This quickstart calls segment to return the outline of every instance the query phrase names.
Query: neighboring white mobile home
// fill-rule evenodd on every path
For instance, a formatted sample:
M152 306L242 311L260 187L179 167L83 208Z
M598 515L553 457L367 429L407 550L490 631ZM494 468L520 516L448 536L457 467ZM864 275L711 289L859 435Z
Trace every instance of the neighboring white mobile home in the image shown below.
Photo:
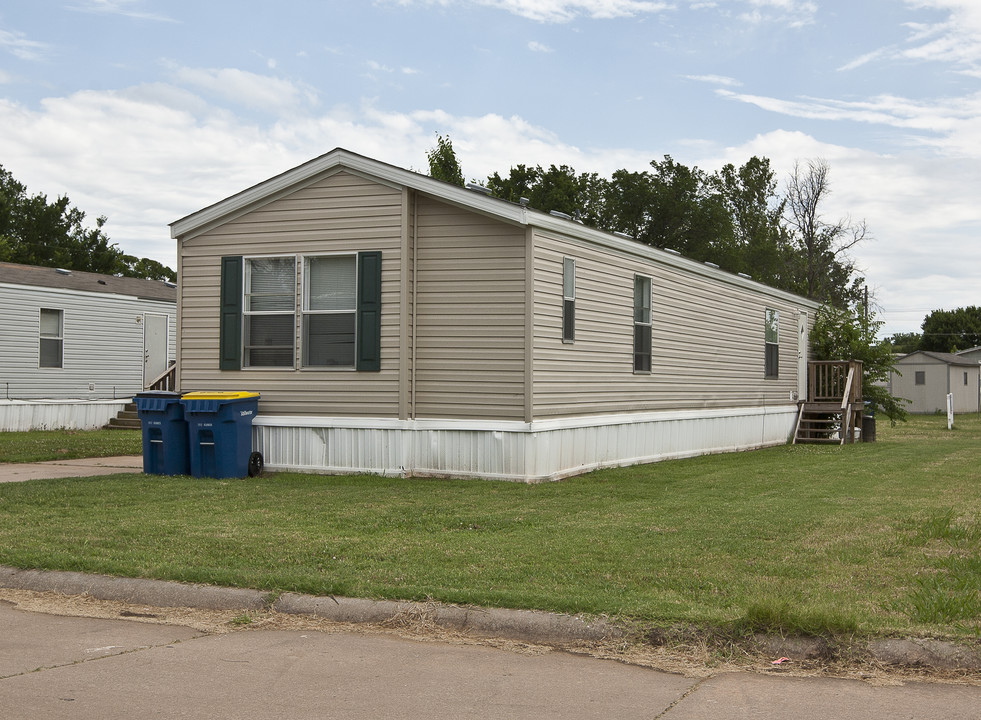
M791 434L807 384L807 340L817 303L553 214L539 212L338 149L171 224L178 243L178 385L181 390L248 390L262 393L254 435L268 467L337 472L495 477L528 480L553 479L596 468L785 443Z
M176 286L155 281L0 262L0 353L0 430L28 429L40 427L99 427L118 412L118 402L131 397L162 372L176 356Z
M946 395L953 395L953 409L955 413L977 412L981 411L979 388L981 377L978 361L968 355L920 351L916 351L896 360L896 371L891 373L889 389L892 395L909 401L908 411L914 413L947 412Z

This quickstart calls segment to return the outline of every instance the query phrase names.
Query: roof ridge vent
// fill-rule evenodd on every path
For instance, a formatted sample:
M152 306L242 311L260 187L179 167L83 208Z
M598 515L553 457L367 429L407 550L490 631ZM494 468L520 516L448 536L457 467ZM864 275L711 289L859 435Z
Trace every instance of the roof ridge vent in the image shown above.
M492 196L492 190L484 186L474 183L469 183L465 185L466 189L471 191L480 193L488 196Z
M671 254L680 256L681 254L680 252L672 248L662 248L663 251Z
M568 220L572 220L573 219L571 215L561 212L557 210L552 210L548 213L553 216Z
M72 271L69 269L59 268L55 268L55 270L58 274L65 275L71 275Z
M614 231L613 234L618 237L629 240L634 240L634 237L626 233L619 231Z
M710 267L717 269L721 267L717 264L712 262L706 261L704 261L704 264Z

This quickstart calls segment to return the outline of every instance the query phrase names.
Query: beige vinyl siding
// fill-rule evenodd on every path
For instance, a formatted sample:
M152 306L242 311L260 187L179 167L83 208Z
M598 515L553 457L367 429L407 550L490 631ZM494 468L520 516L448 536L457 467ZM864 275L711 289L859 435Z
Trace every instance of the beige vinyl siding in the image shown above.
M720 408L788 404L797 386L797 308L788 302L758 294L712 278L605 249L580 245L540 232L535 234L534 414L536 418L636 411ZM635 274L652 277L652 373L633 373L633 286ZM577 268L575 344L562 344L562 266L564 257L575 257ZM764 379L764 313L768 306L780 312L780 378Z
M235 218L193 238L181 241L181 331L180 386L182 390L248 390L261 392L260 411L265 414L397 417L398 413L400 352L399 337L403 191L345 172L338 172ZM247 369L240 371L218 371L220 257L224 255L290 255L382 251L382 293L381 372L359 372L349 369L299 369L301 316L297 313L297 369ZM297 308L302 306L302 263L298 263Z
M424 418L524 419L525 280L525 230L426 198L420 198L417 207L418 223L416 279L417 283L415 417Z

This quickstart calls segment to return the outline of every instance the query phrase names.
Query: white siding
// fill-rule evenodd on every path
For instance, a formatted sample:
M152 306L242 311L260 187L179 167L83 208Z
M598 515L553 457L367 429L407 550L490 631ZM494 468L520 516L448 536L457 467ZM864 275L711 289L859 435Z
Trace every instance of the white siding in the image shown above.
M167 314L169 359L176 357L176 305L171 302L139 299L135 297L48 288L7 285L0 285L0 391L0 397L11 399L125 398L143 390L143 313ZM63 310L63 368L39 368L39 312L41 308Z
M396 417L399 409L400 313L401 240L403 207L403 191L341 171L180 243L181 356L179 366L180 390L246 390L259 392L261 413ZM218 370L220 259L222 255L293 255L360 251L382 251L382 351L380 372L358 372L348 369L247 369L239 371ZM298 313L296 331L299 338L301 320ZM298 282L298 308L302 301Z

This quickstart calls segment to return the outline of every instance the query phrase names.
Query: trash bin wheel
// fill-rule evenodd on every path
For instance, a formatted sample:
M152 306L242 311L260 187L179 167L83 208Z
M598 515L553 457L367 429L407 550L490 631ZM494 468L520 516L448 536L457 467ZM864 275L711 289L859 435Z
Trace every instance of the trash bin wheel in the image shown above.
M252 452L249 458L248 465L248 473L249 477L255 477L261 474L264 466L262 453L256 452Z

